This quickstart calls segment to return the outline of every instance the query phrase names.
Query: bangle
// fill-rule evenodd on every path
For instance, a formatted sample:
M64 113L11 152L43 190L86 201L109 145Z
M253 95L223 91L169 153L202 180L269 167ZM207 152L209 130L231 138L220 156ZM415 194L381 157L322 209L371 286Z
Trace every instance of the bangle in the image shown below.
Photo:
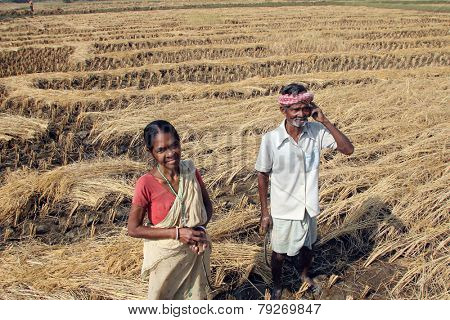
M179 234L180 236L179 231L179 227L178 226L174 227L176 228L176 233L175 240L179 240Z
M205 232L206 232L206 228L203 226L198 226L195 228L199 228Z

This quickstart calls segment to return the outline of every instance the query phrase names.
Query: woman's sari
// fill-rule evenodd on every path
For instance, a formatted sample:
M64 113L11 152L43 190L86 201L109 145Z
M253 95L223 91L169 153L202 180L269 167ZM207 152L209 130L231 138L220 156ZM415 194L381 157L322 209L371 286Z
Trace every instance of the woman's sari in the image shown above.
M142 277L149 277L148 298L153 300L160 299L166 300L177 299L207 299L208 291L207 287L210 270L210 242L205 252L199 255L195 253L185 244L173 239L151 240L145 239L144 244L144 259L142 269ZM165 219L153 227L157 228L192 227L203 225L208 221L200 186L196 178L194 163L190 160L181 160L180 165L180 177L178 195Z

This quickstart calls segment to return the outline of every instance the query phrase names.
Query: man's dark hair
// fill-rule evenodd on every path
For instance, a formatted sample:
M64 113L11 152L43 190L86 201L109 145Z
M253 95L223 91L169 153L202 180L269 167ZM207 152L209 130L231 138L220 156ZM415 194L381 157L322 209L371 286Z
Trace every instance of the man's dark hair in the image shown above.
M292 83L285 86L280 90L280 94L285 95L283 94L296 95L307 91L307 88L303 85L295 83Z
M153 147L153 142L156 136L160 133L170 133L176 139L174 140L180 141L180 138L176 130L173 125L168 122L164 120L155 120L147 125L144 130L144 138L146 146L149 151L151 151Z

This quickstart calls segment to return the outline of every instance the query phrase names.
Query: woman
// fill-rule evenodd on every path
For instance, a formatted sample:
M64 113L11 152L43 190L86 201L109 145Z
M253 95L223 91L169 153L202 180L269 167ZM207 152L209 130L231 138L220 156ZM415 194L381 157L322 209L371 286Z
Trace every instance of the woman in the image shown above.
M128 232L130 236L145 239L144 246L144 260L142 270L142 276L149 276L148 299L206 299L209 272L210 250L206 233L206 226L212 215L212 205L199 172L190 160L181 160L181 148L179 135L171 124L163 120L157 120L148 124L144 130L144 138L147 149L157 163L149 172L138 179L128 220ZM150 225L144 225L144 219L147 214Z

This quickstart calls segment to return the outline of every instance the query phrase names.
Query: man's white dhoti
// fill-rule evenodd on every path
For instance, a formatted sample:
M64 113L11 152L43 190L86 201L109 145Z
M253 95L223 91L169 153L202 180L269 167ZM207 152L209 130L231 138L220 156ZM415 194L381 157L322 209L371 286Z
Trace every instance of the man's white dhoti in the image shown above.
M314 217L310 217L308 213L306 213L303 220L289 220L273 218L273 225L271 237L272 250L278 253L285 254L289 256L293 256L297 255L302 247L305 246L311 249L313 244L317 241L317 219Z

